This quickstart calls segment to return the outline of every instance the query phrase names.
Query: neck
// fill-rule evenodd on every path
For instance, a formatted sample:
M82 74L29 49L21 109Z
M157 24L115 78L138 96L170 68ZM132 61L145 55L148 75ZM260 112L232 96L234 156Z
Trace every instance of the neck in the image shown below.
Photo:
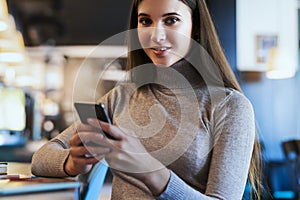
M167 88L176 88L181 89L179 88L195 87L201 85L203 85L204 82L201 76L195 68L189 63L184 59L180 60L169 67L157 67L157 73L156 79L158 84L163 86Z

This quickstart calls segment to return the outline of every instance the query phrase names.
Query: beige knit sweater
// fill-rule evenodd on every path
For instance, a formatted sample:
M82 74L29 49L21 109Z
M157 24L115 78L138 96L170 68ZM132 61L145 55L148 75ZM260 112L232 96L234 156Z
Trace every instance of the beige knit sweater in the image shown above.
M217 87L205 87L203 81L197 72L189 65L175 64L172 68L184 78L188 78L188 84L182 84L178 77L171 76L163 70L158 72L157 82L167 84L167 86L151 84L135 90L134 84L122 84L116 87L100 100L105 103L114 124L133 130L150 153L168 167L171 171L171 178L164 193L156 199L219 199L236 200L241 199L245 188L255 135L254 113L251 104L245 96L232 89ZM66 176L63 165L68 155L69 139L74 133L75 125L72 125L37 151L34 155L32 161L32 171L35 175L44 176ZM112 198L117 200L126 199L155 199L143 183L126 175L120 171L112 169L114 173L113 183Z

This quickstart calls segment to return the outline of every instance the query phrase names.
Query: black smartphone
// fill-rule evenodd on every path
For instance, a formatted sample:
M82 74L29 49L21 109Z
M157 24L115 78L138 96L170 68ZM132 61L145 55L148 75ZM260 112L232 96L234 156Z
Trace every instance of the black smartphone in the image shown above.
M111 124L111 121L107 112L105 108L104 104L101 103L97 104L91 103L75 102L74 105L75 109L76 109L80 119L82 123L88 124L87 119L90 118L95 118L97 119ZM104 134L107 138L114 139L111 135L108 134L103 131Z

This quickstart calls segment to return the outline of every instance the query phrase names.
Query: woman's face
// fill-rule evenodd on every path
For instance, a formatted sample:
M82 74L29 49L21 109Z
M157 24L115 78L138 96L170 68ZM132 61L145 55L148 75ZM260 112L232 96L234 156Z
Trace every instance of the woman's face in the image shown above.
M142 0L138 7L138 35L141 45L145 52L155 65L170 66L185 56L189 50L192 30L192 18L191 9L180 0Z

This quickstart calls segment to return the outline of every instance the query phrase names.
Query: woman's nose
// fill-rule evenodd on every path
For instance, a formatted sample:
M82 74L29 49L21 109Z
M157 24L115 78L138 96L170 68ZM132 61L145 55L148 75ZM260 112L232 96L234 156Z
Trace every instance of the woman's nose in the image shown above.
M163 27L155 26L157 27L153 27L151 31L152 33L151 32L152 36L151 34L151 40L155 42L160 42L165 40L166 38L166 31Z

